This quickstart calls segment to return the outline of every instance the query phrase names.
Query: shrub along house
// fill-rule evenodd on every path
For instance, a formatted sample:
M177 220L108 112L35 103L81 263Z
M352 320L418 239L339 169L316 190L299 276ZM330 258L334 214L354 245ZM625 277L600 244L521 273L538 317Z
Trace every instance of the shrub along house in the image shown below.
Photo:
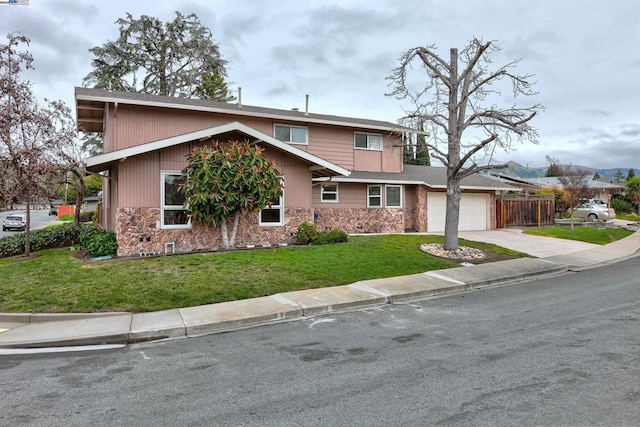
M446 172L444 168L403 165L401 143L405 130L390 122L352 118L207 101L95 89L75 88L78 127L81 131L103 133L104 153L86 160L87 171L104 175L103 199L99 208L99 221L102 227L116 232L120 255L131 255L143 252L184 252L218 249L221 244L219 231L190 222L176 183L186 163L185 156L193 146L211 141L248 140L263 147L265 155L276 162L284 183L284 195L269 208L241 217L236 246L283 244L293 242L292 234L302 222L316 223L319 229L340 228L349 233L365 233L419 231L442 231L444 227ZM512 188L487 177L476 175L463 180L460 230L479 230L495 228L495 194Z

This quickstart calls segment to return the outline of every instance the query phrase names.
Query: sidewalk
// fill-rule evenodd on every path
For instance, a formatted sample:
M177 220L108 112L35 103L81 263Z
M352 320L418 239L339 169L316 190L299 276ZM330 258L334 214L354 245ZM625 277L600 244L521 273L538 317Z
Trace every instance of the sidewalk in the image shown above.
M302 318L321 314L425 298L446 293L461 292L489 285L521 281L571 270L580 270L618 261L640 253L640 231L626 238L604 246L590 245L585 249L578 244L558 254L546 237L514 236L515 230L478 232L484 234L471 238L470 232L460 233L460 237L492 243L502 240L508 241L505 247L527 245L536 252L546 247L548 256L541 258L523 258L465 267L460 267L404 276L362 281L350 285L290 292L265 297L149 313L63 314L0 314L0 356L32 348L120 344L179 337L189 337ZM553 243L561 246L566 244L562 241ZM532 253L526 249L515 249Z

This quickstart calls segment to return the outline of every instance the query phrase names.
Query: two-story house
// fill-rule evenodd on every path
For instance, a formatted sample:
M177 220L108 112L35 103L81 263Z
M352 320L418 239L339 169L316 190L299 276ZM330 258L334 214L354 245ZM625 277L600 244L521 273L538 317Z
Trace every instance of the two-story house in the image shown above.
M349 233L402 233L407 230L440 232L444 229L446 172L444 168L402 165L402 147L403 129L388 122L311 113L307 111L283 110L199 100L82 88L75 88L78 127L82 131L103 133L104 153L86 160L87 171L104 175L103 197L99 212L100 226L116 232L120 255L132 255L142 252L186 252L217 249L222 245L218 231L190 221L176 182L186 164L185 156L193 146L211 141L248 140L263 147L265 155L276 162L284 183L284 195L269 208L242 216L238 232L237 246L285 244L293 241L292 234L302 222L316 223L319 229L340 228ZM495 193L511 188L485 176L475 175L463 181L463 194L460 230L495 229Z

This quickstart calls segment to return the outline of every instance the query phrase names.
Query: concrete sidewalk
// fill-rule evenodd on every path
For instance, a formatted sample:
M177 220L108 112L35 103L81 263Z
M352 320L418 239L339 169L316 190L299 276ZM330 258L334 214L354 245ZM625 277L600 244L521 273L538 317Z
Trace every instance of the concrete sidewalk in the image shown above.
M542 258L524 258L383 279L367 280L344 286L289 292L265 297L156 312L134 314L126 313L53 315L43 314L0 314L0 356L12 353L13 349L114 344L122 344L176 337L189 337L290 320L294 320L325 313L375 306L401 301L425 298L446 293L461 292L485 286L520 281L571 270L589 268L627 258L638 254L640 250L640 232L606 246L590 245L586 250L574 245L560 254L551 249L552 243L547 240L529 240L513 234L517 231L487 231L472 238L469 232L460 233L462 238L493 243L513 249L514 242L528 242L529 248L547 248L549 256ZM565 244L558 239L551 239L556 244ZM529 253L527 248L517 249ZM498 243L505 238L507 243Z

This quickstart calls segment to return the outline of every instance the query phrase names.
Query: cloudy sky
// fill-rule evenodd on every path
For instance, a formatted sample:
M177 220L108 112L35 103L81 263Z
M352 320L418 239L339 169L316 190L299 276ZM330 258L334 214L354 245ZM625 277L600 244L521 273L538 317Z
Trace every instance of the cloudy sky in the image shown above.
M160 0L30 0L29 6L0 6L1 35L18 30L30 38L36 70L28 74L38 97L60 99L73 106L73 90L91 70L91 56L87 49L117 38L118 32L114 21L128 12L137 17L143 14L155 16L165 21L173 19L176 9L185 15L194 12L212 31L226 60L232 88L242 87L243 104L279 108L304 108L304 94L309 94L311 112L396 121L408 105L389 96L388 76L405 50L435 43L446 58L450 47L462 48L473 37L496 41L504 49L493 57L494 62L501 65L520 57L517 72L535 74L539 94L534 101L543 103L547 109L533 120L540 133L540 145L521 145L509 153L498 153L498 161L513 160L532 167L547 165L546 155L567 163L598 168L640 168L640 0L538 0L534 1L492 0L345 0L341 1L255 0L164 1ZM521 99L523 107L534 100Z

